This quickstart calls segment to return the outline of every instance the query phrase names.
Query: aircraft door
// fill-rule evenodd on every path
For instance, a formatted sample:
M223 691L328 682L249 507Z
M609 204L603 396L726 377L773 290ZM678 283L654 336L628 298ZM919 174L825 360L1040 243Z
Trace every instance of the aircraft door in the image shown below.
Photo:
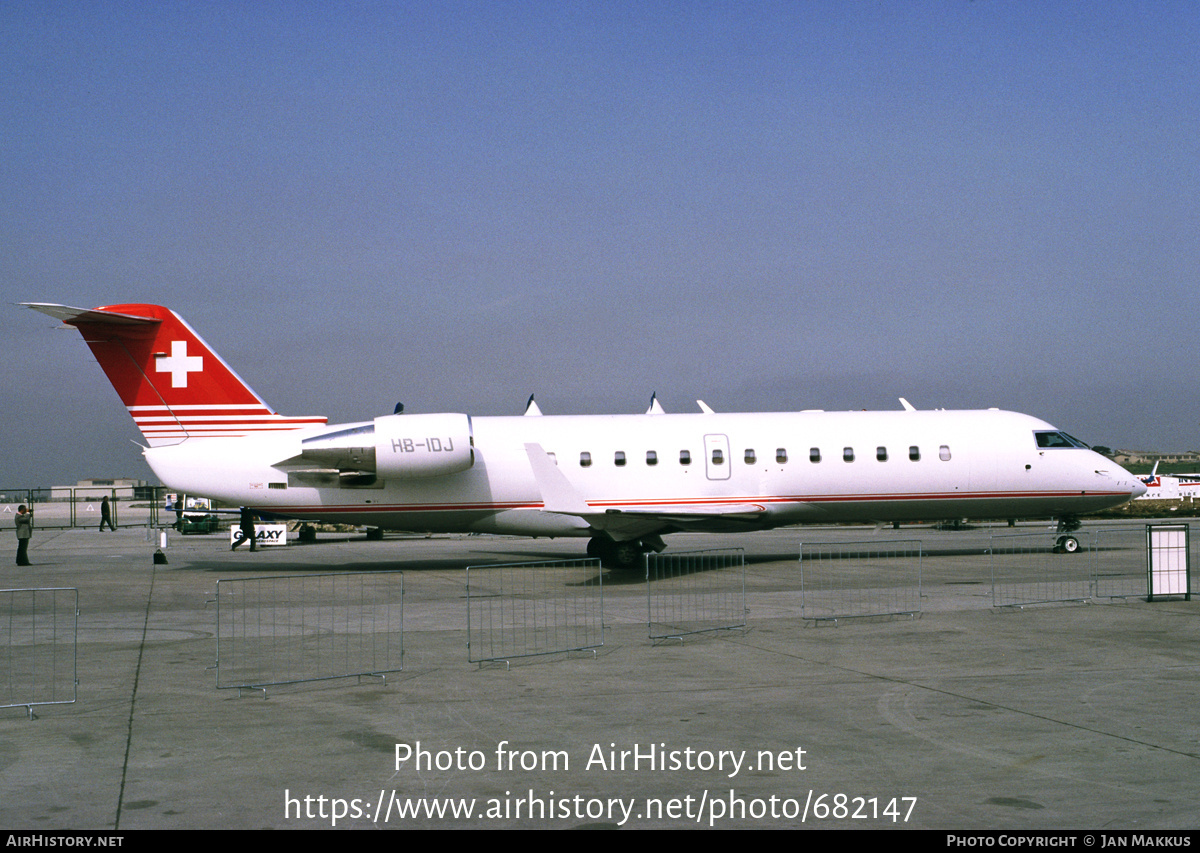
M708 434L704 436L706 473L707 478L711 480L728 480L731 475L732 462L730 458L728 437L723 434Z

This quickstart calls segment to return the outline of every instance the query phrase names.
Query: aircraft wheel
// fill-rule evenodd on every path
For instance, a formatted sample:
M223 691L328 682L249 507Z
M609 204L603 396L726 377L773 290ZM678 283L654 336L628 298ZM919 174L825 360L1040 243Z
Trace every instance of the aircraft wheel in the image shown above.
M630 570L639 568L641 564L641 558L645 550L641 543L637 540L631 540L616 542L606 537L594 537L588 541L587 550L588 556L601 559L605 567L620 570Z
M633 540L621 542L608 542L602 557L603 563L610 568L623 571L635 570L640 567L643 550L639 541Z
M643 551L638 541L626 541L613 544L610 561L614 567L623 570L631 570L639 567Z
M1054 549L1054 553L1077 553L1080 549L1080 544L1077 538L1073 536L1061 536L1056 542Z

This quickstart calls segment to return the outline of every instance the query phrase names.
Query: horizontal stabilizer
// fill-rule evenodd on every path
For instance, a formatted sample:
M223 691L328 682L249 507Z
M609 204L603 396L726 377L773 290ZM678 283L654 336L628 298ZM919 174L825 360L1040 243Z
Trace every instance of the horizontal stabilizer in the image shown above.
M77 325L81 323L103 325L132 325L162 323L161 319L150 317L92 309L85 309L62 305L46 303L21 303L23 306L55 318L68 325Z

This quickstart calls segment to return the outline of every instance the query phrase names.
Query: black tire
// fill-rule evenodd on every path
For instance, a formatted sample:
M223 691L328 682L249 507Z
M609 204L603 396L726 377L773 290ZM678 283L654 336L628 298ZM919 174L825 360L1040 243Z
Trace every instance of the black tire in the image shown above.
M638 541L629 541L613 543L609 554L604 561L613 568L625 571L636 569L641 567L643 549Z
M598 557L606 568L623 571L636 570L642 567L642 556L646 550L638 540L626 540L619 543L605 537L596 536L588 541L587 552L590 557Z

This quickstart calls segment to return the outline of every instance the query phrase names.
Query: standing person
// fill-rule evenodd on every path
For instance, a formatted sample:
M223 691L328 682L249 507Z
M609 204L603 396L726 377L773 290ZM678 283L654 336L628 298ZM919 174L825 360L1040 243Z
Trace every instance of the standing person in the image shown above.
M103 496L101 504L101 520L99 529L102 533L107 523L110 531L115 532L115 527L112 521L110 504L107 496Z
M32 535L33 521L33 511L24 505L20 505L15 519L18 544L16 566L31 566L28 556L28 544Z
M240 517L240 529L243 537L231 546L231 550L235 550L243 543L248 542L252 552L257 550L256 543L254 521L254 515L248 507L242 507Z

